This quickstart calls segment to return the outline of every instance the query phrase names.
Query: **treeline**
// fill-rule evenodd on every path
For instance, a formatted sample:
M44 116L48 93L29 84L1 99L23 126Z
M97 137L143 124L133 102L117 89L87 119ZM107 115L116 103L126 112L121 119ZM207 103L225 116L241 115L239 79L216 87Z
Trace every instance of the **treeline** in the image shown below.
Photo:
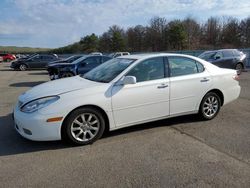
M58 53L86 53L98 51L103 52L109 52L122 51L137 52L160 51L183 50L211 49L226 48L250 48L250 17L241 20L231 17L211 17L204 23L199 23L194 19L189 17L183 20L173 20L168 22L166 18L154 17L149 22L147 26L138 25L133 27L130 27L125 30L119 26L116 25L109 27L108 31L104 32L100 37L95 34L88 35L84 37L78 42L65 47L54 49L53 52Z

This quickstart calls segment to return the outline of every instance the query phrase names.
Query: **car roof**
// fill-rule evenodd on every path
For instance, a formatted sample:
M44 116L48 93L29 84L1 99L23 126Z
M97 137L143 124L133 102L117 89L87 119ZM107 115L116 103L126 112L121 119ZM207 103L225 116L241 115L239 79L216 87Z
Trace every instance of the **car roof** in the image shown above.
M131 59L135 59L139 60L143 59L156 57L167 56L178 56L187 57L196 58L193 56L188 55L184 54L170 53L144 53L140 54L136 54L123 56L116 57L118 58Z
M218 50L212 50L202 52L204 53L209 53L223 51L229 51L238 50L236 49L220 49Z

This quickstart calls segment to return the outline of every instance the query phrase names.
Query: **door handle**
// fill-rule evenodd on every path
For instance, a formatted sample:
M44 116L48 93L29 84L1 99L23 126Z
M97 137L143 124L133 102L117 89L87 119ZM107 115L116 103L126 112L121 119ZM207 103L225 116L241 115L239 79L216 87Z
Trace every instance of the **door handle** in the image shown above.
M200 80L200 82L207 82L211 79L206 78L202 78L204 79Z
M156 87L159 89L167 88L168 86L168 84L160 84L162 85Z

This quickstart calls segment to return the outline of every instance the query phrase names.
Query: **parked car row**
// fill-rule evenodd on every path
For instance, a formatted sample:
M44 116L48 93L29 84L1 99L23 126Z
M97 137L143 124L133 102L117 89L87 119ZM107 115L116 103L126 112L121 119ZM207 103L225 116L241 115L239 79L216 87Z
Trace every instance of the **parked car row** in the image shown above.
M70 77L81 74L84 74L89 71L107 61L111 59L112 58L107 56L101 55L85 55L70 63L64 63L66 62L58 63L50 63L47 68L51 80L52 80L60 78Z
M11 66L14 70L19 70L24 71L28 69L43 69L47 66L48 62L57 60L59 59L57 55L55 54L37 54L27 57L18 59L14 61L12 61Z
M74 55L64 59L60 58L55 54L32 54L12 61L11 66L14 70L21 70L23 71L29 69L47 69L51 80L62 78L69 77L81 74L84 74L103 63L113 58L116 58L121 56L130 55L130 52L119 52L113 53L107 56L99 52L94 52L88 55ZM228 68L237 70L239 75L245 69L246 65L246 54L236 49L221 49L223 50L206 51L199 55L198 57L207 61L213 64L222 68ZM4 56L7 57L11 58L11 56Z
M15 55L10 54L6 53L0 53L0 62L8 62L12 61L16 59Z
M198 57L207 61L219 67L224 68L236 69L240 75L245 68L246 66L246 54L236 49L221 49L223 50L206 51L204 52L200 55Z

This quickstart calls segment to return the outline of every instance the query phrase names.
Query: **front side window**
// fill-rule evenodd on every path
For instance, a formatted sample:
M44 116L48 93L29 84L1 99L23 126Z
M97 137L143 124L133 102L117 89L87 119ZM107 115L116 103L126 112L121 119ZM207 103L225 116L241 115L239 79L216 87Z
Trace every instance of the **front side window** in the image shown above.
M187 75L198 73L204 71L204 69L203 65L195 61L195 60L184 57L168 57L168 60L170 69L170 73L171 77Z
M223 57L222 51L221 53L220 51L216 53L214 57L215 60L218 59L224 58Z
M200 55L198 57L207 61L213 59L214 59L214 54L215 56L216 52L207 52L203 53Z
M87 64L100 64L100 57L88 57L90 58L86 58L83 62Z
M163 57L158 57L156 58L152 58L144 61L140 63L131 69L127 74L127 76L135 76L138 83L139 82L148 81L152 80L161 79L165 77L165 73L164 68L165 68L164 64Z

